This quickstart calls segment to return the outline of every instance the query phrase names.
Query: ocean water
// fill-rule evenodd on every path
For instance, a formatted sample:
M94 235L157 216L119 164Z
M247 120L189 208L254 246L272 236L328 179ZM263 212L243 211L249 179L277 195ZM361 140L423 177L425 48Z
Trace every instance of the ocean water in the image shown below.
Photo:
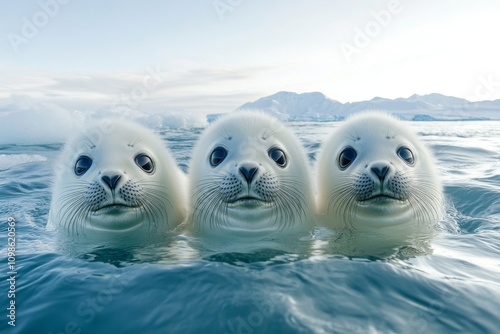
M448 212L438 234L430 243L430 250L423 254L382 259L370 257L348 257L341 254L311 254L298 248L296 252L267 249L246 253L223 253L184 259L177 254L184 251L182 237L137 249L92 249L79 253L63 252L52 234L44 230L51 200L50 190L52 170L62 145L0 145L0 333L385 333L499 333L500 316L500 122L472 122L417 122L412 124L433 149L437 164L443 176ZM202 128L160 131L181 166L186 170L192 148ZM313 160L321 142L338 123L303 123L290 123L303 142ZM8 221L15 221L16 250L14 268L8 268ZM12 284L8 280L11 269L15 269L15 298L7 297ZM9 303L15 299L15 327L9 325Z

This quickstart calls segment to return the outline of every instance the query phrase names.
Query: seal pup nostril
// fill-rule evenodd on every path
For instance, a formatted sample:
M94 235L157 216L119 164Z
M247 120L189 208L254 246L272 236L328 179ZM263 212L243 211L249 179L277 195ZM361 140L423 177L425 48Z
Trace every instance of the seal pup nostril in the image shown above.
M371 167L371 171L378 177L381 182L384 180L389 170L389 166L379 165L375 165Z
M257 167L251 167L244 165L239 168L239 170L244 177L248 184L250 184L252 181L258 169Z
M116 187L118 182L121 178L121 175L117 174L115 175L110 176L106 175L103 175L101 179L109 188L110 190L114 190Z

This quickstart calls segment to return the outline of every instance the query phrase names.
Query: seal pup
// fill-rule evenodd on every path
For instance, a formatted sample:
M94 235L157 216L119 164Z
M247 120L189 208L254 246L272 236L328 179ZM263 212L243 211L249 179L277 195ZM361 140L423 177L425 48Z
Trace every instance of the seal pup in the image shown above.
M188 194L189 208L188 219L194 232L202 235L229 236L263 236L278 232L292 231L307 228L314 209L314 198L308 158L299 140L292 131L277 119L261 112L247 110L234 112L224 116L208 127L200 137L195 147L189 169Z
M125 238L136 240L172 230L184 220L186 215L185 177L161 139L150 130L133 122L116 119L104 119L77 133L67 142L57 165L47 228L59 230L73 237L78 236L90 240L110 241Z
M316 165L317 210L325 226L340 230L346 230L376 234L381 233L396 240L402 240L409 236L424 235L429 233L444 213L444 206L441 181L436 168L436 160L429 150L413 131L401 121L387 114L379 112L368 112L355 115L336 128L323 145ZM373 243L383 242L374 238Z

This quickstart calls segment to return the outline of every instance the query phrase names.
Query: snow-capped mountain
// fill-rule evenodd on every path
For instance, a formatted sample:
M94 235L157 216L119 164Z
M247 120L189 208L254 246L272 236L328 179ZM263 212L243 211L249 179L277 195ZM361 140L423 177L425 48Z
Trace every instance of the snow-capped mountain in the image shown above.
M408 120L463 120L500 119L500 100L473 102L463 99L439 94L419 95L413 95L408 98L389 99L377 97L367 101L347 103L343 103L329 98L318 92L298 94L291 92L280 92L242 105L236 110L253 109L263 110L283 120L310 120L323 121L340 120L353 113L371 110L377 110L386 111Z
M305 119L309 120L313 119L318 120L338 120L341 116L341 109L343 104L335 100L330 99L323 94L318 92L306 93L300 94L289 92L279 92L270 96L262 98L256 101L247 103L239 107L238 110L251 109L256 109L263 110L281 119L288 120L301 120Z

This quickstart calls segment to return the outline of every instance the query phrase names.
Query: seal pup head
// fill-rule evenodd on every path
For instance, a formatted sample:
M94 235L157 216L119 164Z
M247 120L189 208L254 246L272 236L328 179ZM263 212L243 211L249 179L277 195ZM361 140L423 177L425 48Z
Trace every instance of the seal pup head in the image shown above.
M238 111L225 116L214 123L201 135L195 148L189 171L189 217L192 221L194 230L200 232L218 235L222 231L229 232L233 235L260 235L304 226L314 207L312 185L309 176L309 166L306 154L298 138L277 119L256 111Z
M145 235L171 230L183 221L186 211L184 174L178 169L175 161L159 137L146 128L132 122L115 119L106 119L86 128L69 140L62 153L56 172L49 218L48 228L62 230L70 235L99 236L105 239L128 235L138 238L141 232Z
M414 132L402 122L387 114L376 112L371 112L355 115L339 126L323 145L317 164L318 213L325 216L325 224L330 227L345 229L376 231L384 227L390 227L396 233L407 234L407 227L419 229L439 220L442 216L444 208L441 183L435 166L436 160Z

